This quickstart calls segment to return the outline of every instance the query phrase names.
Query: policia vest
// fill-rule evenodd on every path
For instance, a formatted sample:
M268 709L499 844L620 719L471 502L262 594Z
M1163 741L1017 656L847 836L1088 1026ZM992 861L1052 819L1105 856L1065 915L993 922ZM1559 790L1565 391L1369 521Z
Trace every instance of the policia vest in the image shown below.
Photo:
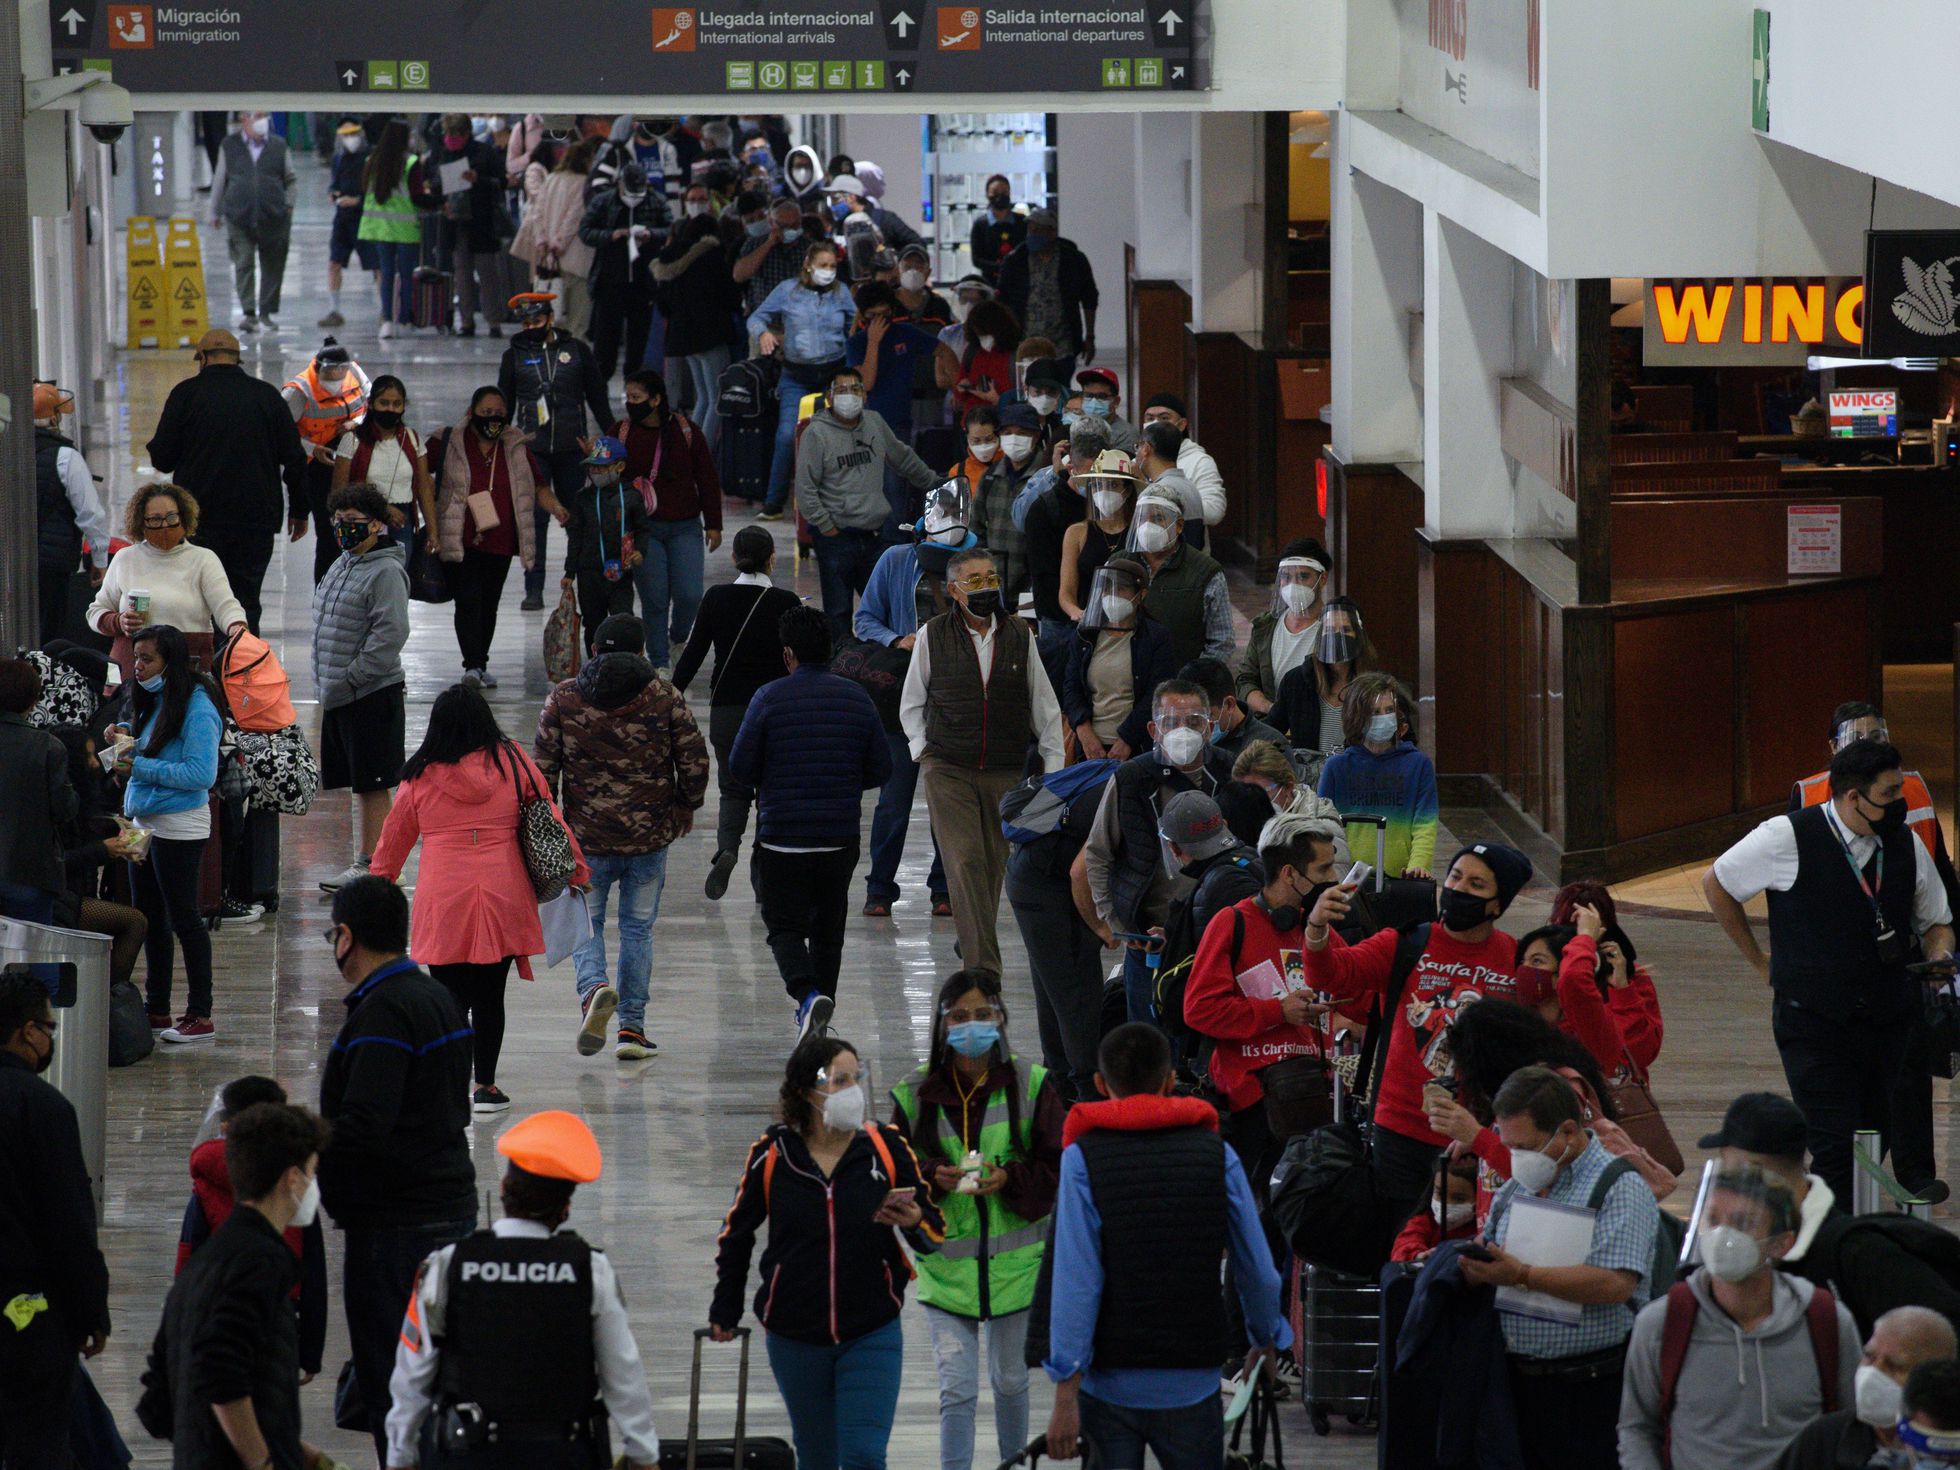
M599 1386L593 1343L593 1249L572 1231L560 1231L547 1238L505 1238L483 1229L455 1245L445 1279L445 1331L440 1343L437 1389L445 1423L460 1406L465 1420L477 1419L491 1441L525 1440L575 1442L587 1437L597 1422ZM451 1449L451 1463L469 1464L469 1456Z
M1022 1311L1032 1303L1044 1249L1046 1226L1020 1217L1004 1204L1000 1193L981 1196L952 1192L940 1201L946 1232L941 1250L917 1259L920 1302L953 1314L983 1320ZM996 1166L1029 1155L1035 1100L1046 1074L1041 1066L1016 1066L1022 1077L1019 1137L1010 1135L1007 1090L997 1087L980 1102L982 1124L976 1141L985 1163ZM944 1106L929 1103L937 1113L936 1143L945 1162L960 1165L968 1152ZM892 1091L909 1131L916 1123L921 1105L917 1092L929 1074L922 1065ZM923 1171L939 1161L920 1158Z

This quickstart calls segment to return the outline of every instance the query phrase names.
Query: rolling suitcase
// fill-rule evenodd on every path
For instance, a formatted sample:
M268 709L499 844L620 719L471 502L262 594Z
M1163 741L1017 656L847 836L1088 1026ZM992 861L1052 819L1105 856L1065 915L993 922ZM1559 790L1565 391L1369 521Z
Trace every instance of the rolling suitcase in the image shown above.
M419 267L412 277L412 309L414 326L418 329L432 327L447 333L451 324L452 277L450 273Z
M766 499L774 447L774 415L764 418L724 419L721 431L717 466L724 494L759 503Z
M706 1328L695 1330L687 1434L684 1444L662 1443L659 1470L795 1470L796 1457L789 1443L778 1437L750 1438L745 1434L749 1375L750 1328L736 1328L740 1349L740 1364L733 1439L701 1440L699 1430L702 1378L702 1347L711 1335Z
M1375 850L1372 879L1363 887L1366 904L1378 928L1406 929L1419 924L1433 922L1438 916L1437 884L1426 879L1386 878L1383 871L1387 819L1381 816L1343 814L1343 826L1369 825L1375 828Z

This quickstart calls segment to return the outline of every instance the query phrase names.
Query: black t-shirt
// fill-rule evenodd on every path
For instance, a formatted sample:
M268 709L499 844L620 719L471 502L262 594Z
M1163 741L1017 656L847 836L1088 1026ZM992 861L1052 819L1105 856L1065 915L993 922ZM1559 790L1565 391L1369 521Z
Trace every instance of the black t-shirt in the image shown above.
M728 583L709 588L704 596L689 640L674 668L674 685L683 691L699 670L711 648L715 655L710 704L745 707L758 689L786 674L776 625L783 613L802 604L798 595L784 588Z

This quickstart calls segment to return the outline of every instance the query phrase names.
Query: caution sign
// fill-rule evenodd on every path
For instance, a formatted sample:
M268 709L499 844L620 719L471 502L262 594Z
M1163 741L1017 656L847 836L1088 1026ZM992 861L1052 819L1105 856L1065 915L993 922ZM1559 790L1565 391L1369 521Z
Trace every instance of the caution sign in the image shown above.
M126 270L127 346L132 349L162 347L167 337L174 344L174 329L169 326L167 301L168 281L155 219L146 215L129 218L126 233Z
M173 216L169 222L164 253L167 300L167 328L181 346L195 342L208 328L208 310L200 243L195 219L185 216Z

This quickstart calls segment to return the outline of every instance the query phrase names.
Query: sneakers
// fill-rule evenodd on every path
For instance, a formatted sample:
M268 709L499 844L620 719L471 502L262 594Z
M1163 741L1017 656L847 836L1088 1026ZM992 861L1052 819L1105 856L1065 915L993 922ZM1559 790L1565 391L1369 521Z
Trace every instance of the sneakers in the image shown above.
M820 992L813 990L807 993L796 1009L795 1019L798 1031L797 1041L798 1045L814 1036L820 1037L826 1034L828 1023L834 1013L834 1001Z
M757 519L763 521L770 522L781 521L784 517L784 510L780 507L772 508L766 505L757 514Z
M498 681L494 673L486 669L480 669L478 673L479 681L482 687L488 689L497 689Z
M148 1013L149 1028L153 1036L173 1027L173 1018L167 1013L153 1013Z
M223 921L243 924L256 922L265 916L266 910L262 904L246 902L229 897L224 900L220 916Z
M738 860L738 854L735 850L720 849L714 855L704 887L706 897L712 901L719 901L726 893L732 872Z
M618 994L611 984L601 984L584 998L582 1009L583 1020L576 1042L578 1053L583 1056L592 1056L604 1047L610 1020L618 1007Z
M391 340L395 335L395 323L390 320L383 320L379 328L379 339L384 340Z
M494 1114L508 1111L512 1106L510 1098L499 1088L493 1084L479 1086L474 1090L472 1098L472 1111L477 1114Z
M542 611L544 606L542 591L530 591L528 588L520 605L520 611Z
M260 331L260 322L256 316L247 315L239 317L235 322L234 329L237 333L252 334Z
M171 1044L185 1044L216 1039L215 1027L209 1018L186 1014L174 1024L163 1029L157 1036L160 1041Z
M624 1060L634 1060L652 1057L657 1051L657 1045L641 1031L623 1028L617 1033L616 1058Z
M468 686L480 688L484 687L485 675L483 669L467 668L463 671L462 683Z
M338 310L331 310L318 321L317 325L321 328L335 328L345 325L345 319Z
M370 857L361 856L339 873L320 882L319 886L322 891L330 894L357 879L368 875L370 871Z

